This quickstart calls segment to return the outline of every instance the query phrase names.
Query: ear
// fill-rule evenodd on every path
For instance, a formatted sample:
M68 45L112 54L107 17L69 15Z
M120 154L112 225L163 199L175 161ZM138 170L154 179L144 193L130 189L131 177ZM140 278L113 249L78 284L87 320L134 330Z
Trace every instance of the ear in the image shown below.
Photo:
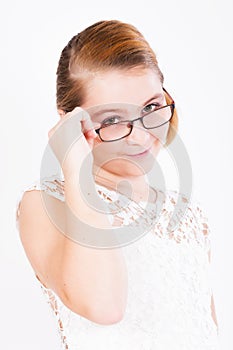
M59 114L61 118L65 116L65 114L66 114L64 110L60 109L58 109L58 114Z

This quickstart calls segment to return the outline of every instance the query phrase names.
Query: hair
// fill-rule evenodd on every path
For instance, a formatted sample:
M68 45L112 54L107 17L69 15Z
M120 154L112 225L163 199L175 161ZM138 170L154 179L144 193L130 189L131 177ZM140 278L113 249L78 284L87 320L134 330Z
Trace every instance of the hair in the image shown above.
M155 71L163 84L164 78L157 61L156 55L140 32L132 25L115 20L109 20L105 21L100 21L88 27L73 37L68 43L62 51L59 61L57 71L57 108L66 113L72 111L75 107L80 106L85 102L85 92L89 82L93 77L93 75L99 72L106 72L114 69L127 70L138 67L145 68L149 68ZM171 143L176 134L178 125L178 119L176 109L171 120L167 138L166 146ZM167 103L169 101L168 96L166 96Z

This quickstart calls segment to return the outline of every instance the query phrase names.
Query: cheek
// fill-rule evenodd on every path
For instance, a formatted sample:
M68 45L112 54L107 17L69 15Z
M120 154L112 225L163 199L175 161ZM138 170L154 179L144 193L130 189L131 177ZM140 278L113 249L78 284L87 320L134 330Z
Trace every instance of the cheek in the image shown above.
M166 143L168 131L169 129L169 125L168 123L158 128L151 131L151 135L154 139L154 143L155 145L159 145L160 143L160 146L164 145Z
M98 159L101 153L100 150L103 149L104 145L104 143L100 140L98 136L94 139L94 140L92 152L94 159L94 160Z
M93 146L93 150L92 150L94 154L113 154L117 153L117 152L119 148L115 143L108 142L104 142L99 139L99 137L96 137L94 140Z
M117 147L117 145L113 143L104 142L99 139L95 138L92 152L94 160L94 163L99 166L103 166L110 161L117 158L117 155L119 147Z
M97 147L99 145L103 143L99 138L99 136L97 136L94 140L93 145L93 149Z

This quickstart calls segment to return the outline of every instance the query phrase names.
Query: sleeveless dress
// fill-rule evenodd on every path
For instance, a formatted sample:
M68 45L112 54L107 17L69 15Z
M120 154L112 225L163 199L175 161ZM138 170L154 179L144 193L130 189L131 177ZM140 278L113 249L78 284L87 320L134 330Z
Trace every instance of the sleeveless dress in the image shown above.
M57 295L41 283L36 275L37 280L54 317L61 340L61 350L91 350L95 349L108 350L216 350L218 343L218 330L211 314L211 298L212 294L208 253L210 246L210 231L207 218L204 214L199 202L188 200L184 195L169 189L165 194L158 190L163 204L160 218L147 233L132 243L121 248L125 257L128 273L128 295L126 311L123 318L120 322L109 325L101 325L91 321L75 313L64 305ZM22 190L18 198L16 208L16 228L20 207L20 201L24 191L37 190L42 190L64 202L64 181L55 175L39 181L35 181L28 187ZM123 211L118 213L123 225L127 225L136 220L143 208L144 202L129 201ZM168 223L177 202L178 198L187 203L187 209L175 230L168 230ZM110 205L122 205L123 195L96 184L96 188L101 198ZM145 219L145 224L147 222L149 215Z

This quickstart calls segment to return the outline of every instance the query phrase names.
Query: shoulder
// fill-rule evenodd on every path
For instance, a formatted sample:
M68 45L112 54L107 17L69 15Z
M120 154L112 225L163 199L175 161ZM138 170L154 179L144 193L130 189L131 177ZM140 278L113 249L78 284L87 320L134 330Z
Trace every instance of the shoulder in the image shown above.
M54 176L46 178L42 180L37 180L22 189L20 194L17 199L16 210L16 221L17 227L21 233L28 231L31 236L32 230L26 230L25 227L30 226L29 228L36 227L40 224L44 227L45 226L52 227L51 223L49 219L49 213L47 212L44 198L42 194L45 192L48 194L51 199L51 203L59 203L59 201L64 201L64 190L62 180L61 180Z
M30 205L31 201L39 200L39 199L41 195L40 191L44 191L50 195L62 201L64 201L64 181L56 175L52 175L52 176L44 178L39 180L39 179L35 180L29 184L21 188L18 194L16 202L16 213L15 211L16 219L16 225L18 229L18 223L20 212L21 205L23 201L27 201Z
M171 210L178 209L180 214L183 214L183 216L180 216L180 219L185 218L192 218L197 221L195 222L202 223L208 220L202 203L198 200L197 199L195 195L191 193L189 194L181 193L176 190L169 190L167 191L166 192L166 204Z
M207 215L202 203L198 200L194 194L187 194L181 193L175 190L168 190L166 193L166 203L165 207L169 214L170 221L169 224L169 228L171 232L178 232L182 236L189 240L195 240L199 244L203 245L208 251L210 247L210 229Z
M65 237L53 222L45 207L43 198L41 194L44 191L51 195L51 203L62 203L57 201L63 197L58 195L61 190L60 185L56 180L49 178L40 183L39 181L34 181L31 185L27 186L21 191L21 195L19 196L16 211L16 224L23 247L26 254L35 273L40 281L45 281L48 275L47 271L47 267L53 263L57 264L58 260L61 255L62 249L64 243Z

